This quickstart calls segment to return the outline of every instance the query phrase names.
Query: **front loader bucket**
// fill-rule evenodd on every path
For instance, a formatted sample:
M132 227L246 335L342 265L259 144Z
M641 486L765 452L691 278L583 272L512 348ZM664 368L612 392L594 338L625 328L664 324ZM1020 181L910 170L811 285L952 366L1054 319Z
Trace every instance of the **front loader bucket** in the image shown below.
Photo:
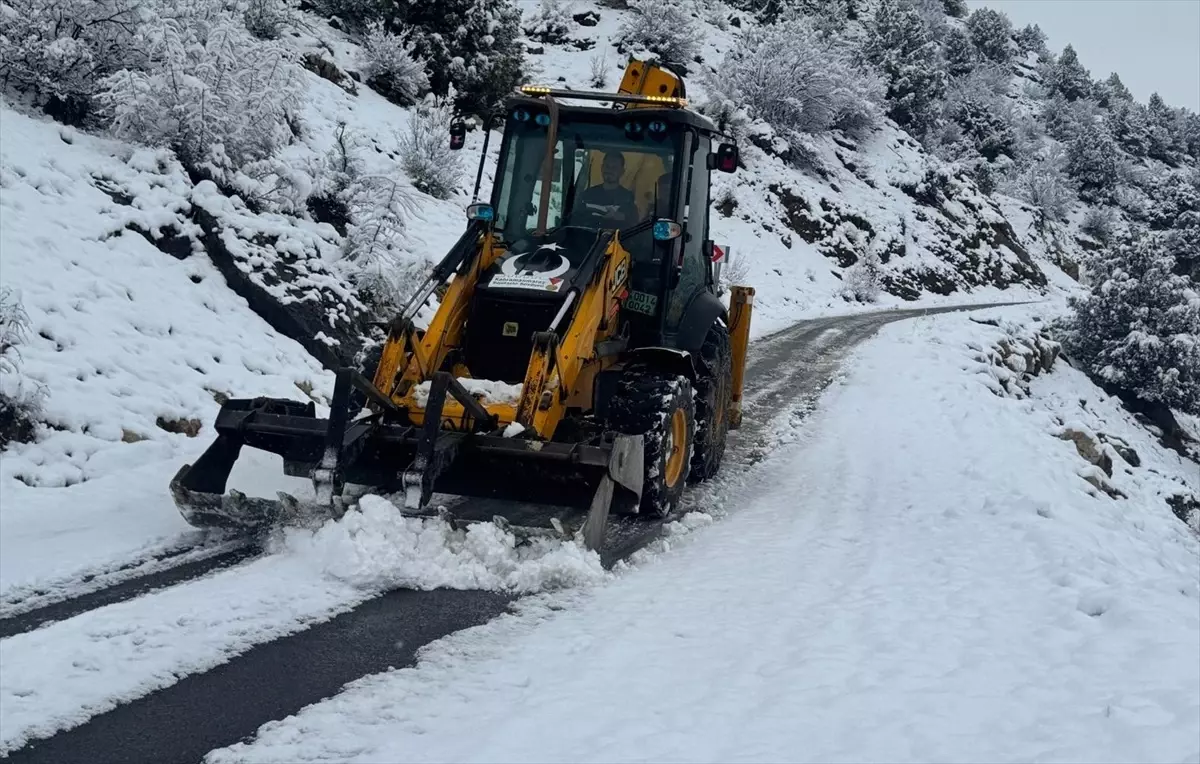
M407 417L381 403L382 412L349 422L348 405L351 388L363 390L373 401L382 398L373 385L351 369L339 371L329 419L316 418L314 404L266 398L228 400L216 418L217 439L195 463L181 468L169 485L174 499L185 519L195 526L253 530L281 524L307 524L341 516L345 509L343 488L350 483L383 495L402 493L407 511L423 515L434 492L476 498L456 507L453 522L499 521L519 534L579 537L590 550L600 548L609 512L636 513L642 492L643 444L640 436L609 434L592 444L546 442L494 434L495 424L484 408L447 373L435 374L421 428L404 423ZM237 491L226 492L228 477L244 445L283 456L286 475L313 478L316 499L305 501L281 492L276 499L249 497ZM445 430L441 412L447 394L457 398L471 417L472 426ZM488 499L519 503L496 513Z

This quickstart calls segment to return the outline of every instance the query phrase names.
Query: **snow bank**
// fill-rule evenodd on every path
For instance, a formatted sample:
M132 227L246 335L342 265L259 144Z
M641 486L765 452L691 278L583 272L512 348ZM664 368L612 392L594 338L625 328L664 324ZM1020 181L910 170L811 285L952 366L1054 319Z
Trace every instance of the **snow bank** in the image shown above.
M806 434L745 474L747 486L728 516L600 588L535 598L521 611L430 645L419 666L360 679L339 695L261 729L256 740L211 753L209 762L324 761L764 761L1196 761L1200 754L1200 542L1172 515L1161 494L1166 480L1200 491L1200 470L1156 447L1080 375L1066 366L1029 381L1030 398L998 395L978 353L1008 336L1006 329L947 315L891 325L859 351L848 373L828 391ZM1126 498L1113 498L1078 476L1083 462L1073 443L1057 438L1059 414L1082 406L1099 428L1127 438L1144 465L1113 471ZM1027 322L1032 311L1022 308L988 313Z
M0 755L63 729L74 727L95 715L223 663L254 646L303 630L392 588L487 589L525 594L596 583L608 577L595 554L573 543L541 539L519 547L512 533L485 522L460 531L437 519L405 518L383 497L364 496L359 509L314 531L289 529L274 543L273 555L133 600L101 608L0 642Z

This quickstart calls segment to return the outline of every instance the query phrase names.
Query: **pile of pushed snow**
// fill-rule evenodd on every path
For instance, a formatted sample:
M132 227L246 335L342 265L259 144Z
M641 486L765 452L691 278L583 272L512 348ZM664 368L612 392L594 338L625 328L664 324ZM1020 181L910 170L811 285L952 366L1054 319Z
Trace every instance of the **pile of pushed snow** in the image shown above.
M523 593L595 583L607 577L597 554L572 541L536 538L520 543L513 533L491 523L477 523L456 531L445 519L407 517L388 500L371 494L360 498L357 511L350 511L339 521L330 521L314 532L289 528L281 543L287 553L312 559L326 574L360 588L380 591L398 588L429 589L438 588L498 590Z

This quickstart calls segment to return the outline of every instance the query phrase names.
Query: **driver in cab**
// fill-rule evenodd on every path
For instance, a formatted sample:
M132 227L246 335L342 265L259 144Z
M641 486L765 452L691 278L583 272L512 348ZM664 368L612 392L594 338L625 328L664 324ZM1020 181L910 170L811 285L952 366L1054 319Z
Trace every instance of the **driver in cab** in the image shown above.
M599 220L601 225L619 227L631 224L637 220L637 209L634 193L620 184L625 166L625 158L619 150L605 153L601 168L603 183L587 188L581 193L577 203L576 215L586 220Z

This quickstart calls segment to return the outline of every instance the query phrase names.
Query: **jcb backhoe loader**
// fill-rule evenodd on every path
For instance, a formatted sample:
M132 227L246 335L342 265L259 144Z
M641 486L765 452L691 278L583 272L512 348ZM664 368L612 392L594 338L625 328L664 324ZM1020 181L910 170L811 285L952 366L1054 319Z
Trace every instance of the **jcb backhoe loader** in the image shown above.
M633 59L616 94L524 86L506 101L497 179L489 202L470 205L466 231L390 326L370 379L351 367L338 370L328 419L316 418L314 403L265 398L229 400L216 417L217 440L194 464L181 467L170 488L186 520L197 526L255 528L302 518L340 517L347 508L347 485L386 495L403 494L405 511L423 515L434 493L519 501L500 517L515 529L564 534L599 549L610 513L664 518L676 505L686 483L709 479L719 470L729 428L737 428L753 295L750 287L732 287L729 309L719 300L709 234L711 171L735 172L738 147L710 121L687 107L683 81L671 72ZM282 455L286 474L313 479L315 502L281 494L270 500L225 490L230 471L243 445ZM437 290L442 295L436 313L422 332L413 318ZM492 509L473 517L470 499L454 509L456 521L491 521ZM451 147L462 147L462 128L451 130Z

